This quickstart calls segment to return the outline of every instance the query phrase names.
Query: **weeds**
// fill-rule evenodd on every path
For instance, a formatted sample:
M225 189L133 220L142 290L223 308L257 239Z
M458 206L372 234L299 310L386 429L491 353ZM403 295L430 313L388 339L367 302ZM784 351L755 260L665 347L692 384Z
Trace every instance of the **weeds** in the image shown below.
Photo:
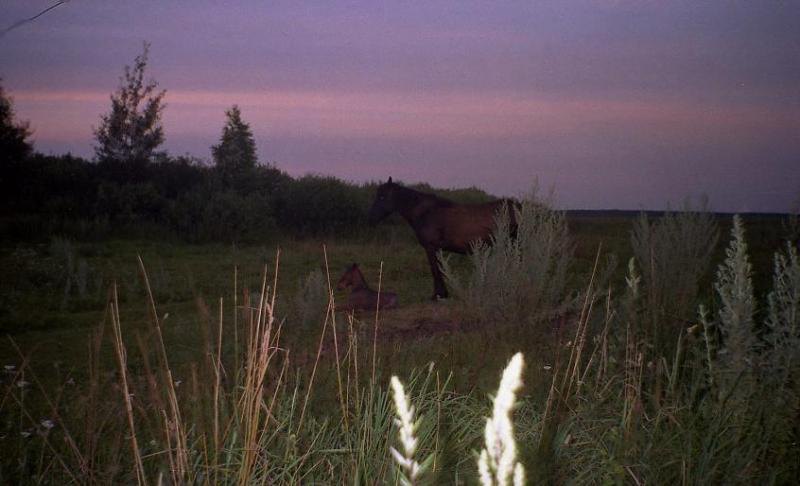
M298 282L293 304L296 317L295 322L306 329L320 322L324 319L328 301L328 289L325 278L321 270L315 269Z
M707 274L718 237L718 230L712 214L706 211L704 204L699 211L687 207L679 212L669 212L652 222L644 212L635 224L631 234L631 243L642 280L642 286L649 325L644 328L656 353L668 357L673 350L671 337L693 319L701 279Z
M573 247L568 231L565 215L536 200L535 195L522 202L519 208L503 207L495 217L495 230L489 243L476 243L469 258L471 271L467 277L459 276L449 258L440 254L439 261L446 281L468 316L482 322L532 324L551 319L563 309L566 291L567 273L571 262ZM512 228L512 220L517 225Z
M435 364L408 373L405 386L392 379L394 407L376 334L379 316L371 329L359 331L358 321L337 322L331 289L310 360L303 362L302 349L287 344L288 322L276 312L278 258L263 271L259 292L233 298L234 313L223 299L203 308L199 332L206 337L195 362L185 367L176 364L164 342L165 320L150 290L143 263L141 275L148 306L149 329L137 334L125 323L115 291L109 295L107 319L90 341L87 378L77 384L64 375L55 389L45 389L29 364L36 356L18 350L19 362L7 365L0 377L0 483L121 483L278 484L363 483L462 484L481 479L490 484L522 484L522 468L531 483L730 484L791 484L798 475L800 353L800 258L791 244L774 256L773 290L761 307L752 292L751 269L743 224L736 218L725 260L714 277L715 298L687 321L664 335L672 354L653 352L650 302L661 302L648 292L668 287L649 280L637 257L629 261L623 292L616 292L598 273L599 253L574 322L567 323L562 340L525 352L553 353L551 370L529 365L524 375L552 374L545 394L522 393L522 356L512 359L490 408L481 390L457 393ZM105 370L99 357L110 339L116 368ZM536 308L539 313L564 296ZM494 342L485 343L486 353L492 352ZM403 434L397 443L395 424Z

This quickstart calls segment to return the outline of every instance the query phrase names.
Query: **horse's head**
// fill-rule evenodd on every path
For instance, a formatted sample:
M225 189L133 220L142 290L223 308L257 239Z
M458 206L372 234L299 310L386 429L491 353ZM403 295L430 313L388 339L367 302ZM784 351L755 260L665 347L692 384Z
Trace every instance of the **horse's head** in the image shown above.
M397 209L395 202L395 190L398 186L393 182L390 176L387 182L380 185L377 189L376 195L368 216L368 223L372 225L376 224L385 218Z
M360 273L357 263L353 263L352 265L348 266L344 273L340 278L337 284L337 289L342 290L347 288L351 288L358 284L363 278Z

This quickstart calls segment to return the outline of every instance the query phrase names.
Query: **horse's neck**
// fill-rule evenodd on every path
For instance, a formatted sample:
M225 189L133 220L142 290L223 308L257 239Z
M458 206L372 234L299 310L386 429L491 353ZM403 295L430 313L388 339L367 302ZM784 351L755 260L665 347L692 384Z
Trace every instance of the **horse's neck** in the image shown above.
M418 221L421 216L432 208L442 205L442 202L447 203L447 201L434 195L419 192L412 189L403 187L400 193L399 204L399 208L398 212L413 226Z

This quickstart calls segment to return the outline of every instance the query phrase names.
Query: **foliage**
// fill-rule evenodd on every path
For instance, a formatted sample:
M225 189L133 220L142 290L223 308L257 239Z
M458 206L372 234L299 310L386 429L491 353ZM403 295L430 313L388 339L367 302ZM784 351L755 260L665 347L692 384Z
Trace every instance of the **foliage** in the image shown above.
M359 188L344 183L336 178L324 176L307 175L294 180L286 186L277 203L277 219L280 226L286 228L295 228L299 234L306 235L336 234L353 233L366 225L366 215L370 202L371 194Z
M30 154L32 150L32 146L27 140L31 133L28 123L24 122L22 123L15 121L14 111L12 101L7 95L1 83L0 86L0 166L3 170L12 163L18 163L24 161Z
M757 341L754 328L755 302L751 279L752 267L747 254L747 246L744 236L744 229L740 218L735 216L729 246L726 250L726 259L717 272L715 287L721 303L717 327L721 333L723 345L717 355L724 373L717 382L722 389L722 393L729 394L733 392L736 383L745 380L745 386L739 387L739 390L746 389L753 371Z
M210 190L205 187L181 195L172 207L170 216L173 226L183 238L193 241L249 241L269 239L273 237L276 230L275 221L267 198L259 194L242 195L232 190Z
M372 196L369 186L359 186L330 177L308 176L296 179L273 167L258 165L235 187L228 186L219 179L217 171L189 157L161 158L140 168L134 179L117 179L119 173L70 155L52 156L34 154L23 164L17 164L4 172L3 185L8 188L0 197L0 215L6 216L4 236L16 239L48 238L57 234L86 239L106 236L109 232L148 235L155 229L187 241L251 241L274 237L278 232L291 235L352 234L363 231L366 210Z
M165 91L156 91L158 85L153 79L145 83L144 76L148 60L149 44L145 43L142 53L135 58L133 67L126 66L120 85L115 93L111 95L111 111L101 117L101 124L95 131L96 144L95 153L98 161L108 166L111 173L118 178L124 175L125 179L138 176L137 172L162 155L155 150L165 141L161 121Z
M294 322L306 329L324 320L329 300L329 295L328 287L323 274L319 268L315 268L302 279L298 281L297 288L294 299Z
M631 233L631 243L638 268L641 272L644 304L650 323L643 331L648 333L656 351L663 356L671 354L672 336L695 316L692 310L696 307L701 278L707 274L718 238L719 230L712 214L704 209L692 210L687 206L683 211L666 213L652 222L645 212L641 214Z
M249 125L242 120L239 107L235 105L230 109L226 111L226 123L223 129L219 144L212 146L213 160L221 181L228 186L237 186L251 174L258 161L256 154L255 142Z
M469 257L471 272L465 279L459 276L449 257L440 257L440 263L446 282L466 311L467 315L483 322L515 323L528 324L551 318L560 311L566 297L567 272L572 259L573 247L568 231L565 213L556 211L532 197L522 202L518 208L504 207L495 218L496 228L492 235L491 242L480 242L475 244ZM512 230L511 210L517 227Z
M796 386L798 369L785 364L796 361L800 351L792 341L791 320L796 306L799 281L789 275L800 274L800 267L790 253L776 256L775 289L771 295L772 309L766 322L771 330L763 341L756 326L749 261L741 221L736 217L726 260L719 268L715 282L719 309L713 315L701 307L702 338L695 338L699 325L677 332L674 359L648 358L653 338L636 330L646 325L650 315L639 311L640 279L633 258L626 279L628 287L618 307L610 303L601 319L600 331L591 342L580 338L591 326L591 312L582 312L576 333L578 346L571 342L569 357L562 358L567 365L556 372L548 401L540 451L562 465L553 472L576 482L692 483L765 484L790 484L799 472L796 421L800 407ZM588 350L582 343L593 344Z

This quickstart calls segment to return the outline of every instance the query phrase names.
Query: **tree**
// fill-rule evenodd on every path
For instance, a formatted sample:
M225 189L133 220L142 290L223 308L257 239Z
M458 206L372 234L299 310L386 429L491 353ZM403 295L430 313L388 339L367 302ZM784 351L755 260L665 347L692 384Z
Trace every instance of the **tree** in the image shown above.
M166 91L156 91L158 84L153 80L144 83L144 75L148 60L149 44L145 42L142 53L135 58L133 67L126 66L118 90L111 95L111 112L101 117L100 127L95 130L96 144L95 151L97 160L102 163L117 163L133 168L140 168L163 154L155 150L164 142L163 128L161 124L161 116L164 106L162 102Z
M15 118L12 101L6 94L0 83L0 164L4 167L13 162L18 162L28 157L32 151L32 146L27 140L31 133L28 122L15 122Z
M223 129L219 144L212 146L212 153L216 168L224 184L235 185L253 171L258 162L254 138L248 124L241 119L241 113L239 107L235 105L226 112L227 121Z

